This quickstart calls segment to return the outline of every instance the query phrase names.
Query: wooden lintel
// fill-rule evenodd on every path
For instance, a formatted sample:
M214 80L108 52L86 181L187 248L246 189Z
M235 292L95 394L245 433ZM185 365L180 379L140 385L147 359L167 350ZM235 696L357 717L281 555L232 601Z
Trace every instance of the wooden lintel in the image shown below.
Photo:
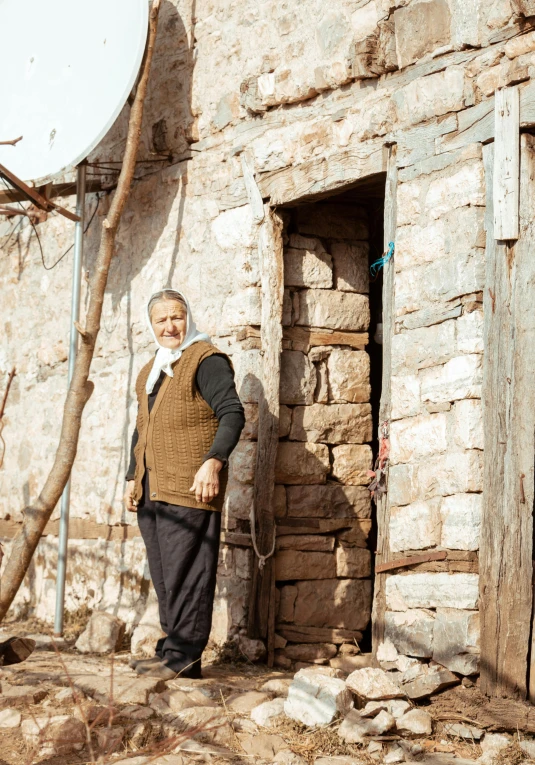
M448 551L442 550L419 555L410 556L393 560L383 563L377 564L375 567L375 573L382 573L396 569L407 567L412 565L434 561L446 560Z
M294 350L300 350L306 352L313 347L328 345L345 345L362 350L369 344L369 334L365 332L354 332L294 326L283 328L283 336L284 347ZM261 333L259 328L249 326L241 329L236 333L236 340L241 341L252 339L260 339Z

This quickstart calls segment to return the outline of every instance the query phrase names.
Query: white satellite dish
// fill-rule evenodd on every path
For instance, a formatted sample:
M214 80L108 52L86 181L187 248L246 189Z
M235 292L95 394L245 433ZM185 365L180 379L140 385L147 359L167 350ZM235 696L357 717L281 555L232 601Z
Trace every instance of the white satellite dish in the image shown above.
M145 49L148 25L148 0L0 0L0 28L2 32L2 59L6 65L0 81L0 142L23 137L15 146L0 146L0 163L22 180L41 184L74 167L92 151L107 133L122 109L135 82Z

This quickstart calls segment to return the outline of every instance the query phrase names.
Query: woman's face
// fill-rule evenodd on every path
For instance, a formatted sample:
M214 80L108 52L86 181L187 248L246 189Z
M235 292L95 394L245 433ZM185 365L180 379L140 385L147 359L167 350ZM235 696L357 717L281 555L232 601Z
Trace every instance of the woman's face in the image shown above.
M185 306L180 302L172 300L165 300L154 305L151 314L151 323L157 339L161 346L171 349L177 349L182 343L186 335L187 325L187 314Z

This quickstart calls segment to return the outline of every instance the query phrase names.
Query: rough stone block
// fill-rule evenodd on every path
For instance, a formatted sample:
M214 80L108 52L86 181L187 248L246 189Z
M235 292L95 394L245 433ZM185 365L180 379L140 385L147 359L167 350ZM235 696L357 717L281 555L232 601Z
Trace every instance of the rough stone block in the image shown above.
M21 712L16 709L7 708L0 711L0 728L16 728L20 726L21 722Z
M337 649L334 644L326 643L305 643L301 644L289 644L285 649L285 654L293 661L299 661L312 663L325 664L336 655Z
M441 501L440 514L442 520L441 537L441 546L448 549L463 550L475 550L479 549L480 532L481 528L482 495L474 492L469 494L459 494L446 497Z
M426 501L418 501L401 507L395 506L391 507L390 528L390 547L393 552L402 552L408 550L421 550L440 545L441 532L440 498L433 498Z
M462 251L452 254L448 258L409 268L399 272L396 277L395 304L395 312L397 317L445 303L462 296L483 290L485 277L484 249L475 249L467 253Z
M385 640L390 640L399 653L404 655L422 658L431 658L433 654L433 641L435 620L432 612L416 609L401 612L386 611L385 616Z
M342 741L348 744L362 744L366 742L368 737L377 736L381 736L392 730L396 724L395 718L385 710L381 710L374 718L363 718L358 711L353 709L349 713L343 721L339 729L338 733Z
M478 354L461 356L452 359L441 366L422 370L420 374L421 386L421 394L423 402L440 403L470 398L481 398L482 378L482 356Z
M238 648L249 661L254 662L258 662L265 658L266 654L266 648L262 640L249 638L244 635L240 635L238 639Z
M464 76L462 67L450 66L442 72L419 78L393 92L393 99L396 109L398 122L402 124L414 125L426 120L463 109L464 105Z
M329 356L327 362L329 386L332 401L345 401L353 403L360 403L369 401L371 392L370 379L370 359L368 353L364 351L354 351L334 348Z
M374 700L402 698L405 694L401 691L399 686L392 675L390 675L381 669L368 667L354 672L346 679L346 684L349 689L363 699Z
M297 587L293 585L286 585L280 589L280 599L278 613L278 622L285 622L289 623L294 621L295 608L295 604L298 592Z
M407 575L393 575L388 578L386 584L387 609L394 611L406 611L410 609L429 608L452 608L473 610L477 608L479 596L478 587L478 574L438 572L440 573L414 573Z
M509 59L512 59L530 52L535 51L535 32L529 32L518 37L516 37L508 41L505 46L504 51L506 55Z
M450 39L450 28L451 16L447 0L431 0L427 2L416 2L406 7L398 8L394 13L394 17L398 65L401 69L415 62L424 56L449 43Z
M459 680L454 674L447 669L439 665L432 665L420 664L420 665L412 667L402 674L399 680L400 687L402 694L413 700L423 698L431 695L445 688L458 684Z
M77 640L75 645L76 649L82 653L98 653L102 654L111 653L119 649L121 645L125 630L125 623L117 617L103 611L95 611L91 616L85 629Z
M295 208L295 218L299 234L310 235L324 239L368 240L368 229L366 216L363 210L356 209L351 205L343 205L336 201L319 203L308 205L301 205Z
M260 288L256 287L248 287L236 293L227 298L223 307L222 322L224 327L232 327L248 325L255 325L257 326L261 324L261 299Z
M288 517L343 518L369 518L371 514L370 494L367 488L363 486L345 486L331 482L321 486L290 486L286 489L288 509Z
M257 445L256 442L240 441L235 448L229 460L229 479L243 484L253 484L255 471Z
M424 710L415 708L408 711L401 717L396 720L396 728L398 732L421 737L427 737L431 735L432 731L432 719L430 714Z
M465 165L449 176L432 180L429 186L425 200L425 210L429 212L430 216L436 219L453 209L466 206L485 207L485 182L483 164L479 160Z
M334 477L343 483L353 485L369 485L370 479L367 472L371 469L372 459L372 454L371 447L367 445L360 445L349 444L333 447L333 465L332 472Z
M460 353L483 353L484 349L483 330L483 314L482 310L474 310L459 317L456 322L457 338L457 348Z
M281 442L278 447L275 471L275 479L277 483L286 484L316 484L325 483L327 474L330 468L328 447L323 444L287 442Z
M342 628L350 630L361 630L365 629L369 621L371 610L371 580L351 579L333 579L329 580L297 582L297 597L295 603L294 620L296 625L320 627L329 627ZM321 603L321 610L318 609L318 603ZM351 602L351 608L346 607Z
M359 710L361 717L375 717L380 711L384 710L390 713L396 720L402 717L410 708L410 703L403 699L391 699L367 702L364 708Z
M432 457L418 465L417 471L416 482L412 489L423 498L430 498L437 495L444 496L483 491L483 453L475 449L463 452L452 452Z
M22 735L29 748L36 750L36 754L38 758L53 757L70 754L75 751L80 751L84 746L86 739L85 725L82 721L67 715L59 715L50 717L34 717L24 720L21 727Z
M299 406L294 408L290 433L290 439L298 441L319 442L334 444L347 443L363 444L372 440L372 427L371 404L345 404L315 404L303 407Z
M370 319L369 300L367 296L356 293L344 292L339 292L332 290L307 289L300 292L299 314L298 325L312 327L362 332L368 329Z
M453 408L454 424L454 439L456 444L461 447L467 449L478 449L482 450L484 446L483 421L481 400L477 399L464 399L456 402Z
M478 612L446 608L439 608L436 613L433 658L436 662L454 672L464 675L476 674L479 670L480 616Z
M307 552L291 550L283 550L276 553L275 559L276 581L282 581L332 578L336 576L336 564L335 557L332 553L316 552Z
M297 287L324 288L330 289L333 285L332 258L323 248L315 250L302 250L289 248L284 251L284 282L286 286Z
M367 242L361 242L353 244L342 242L333 242L330 247L334 269L334 285L336 290L369 294L369 273L368 258L369 246Z
M302 404L309 405L313 404L314 400L314 393L316 385L316 371L313 363L311 363L306 355L299 351L283 351L281 358L280 403L290 405Z
M455 328L457 322L451 320L433 326L420 328L395 334L392 340L392 366L393 374L403 374L439 364L457 355L456 333Z
M336 538L329 536L323 536L303 534L296 535L286 535L278 537L276 545L276 550L308 551L315 552L333 552Z
M243 351L233 356L233 362L235 370L235 376L236 386L240 399L244 403L257 403L262 391L262 384L261 359L259 350L251 350L247 351Z
M420 397L420 383L418 375L402 375L391 377L391 417L393 421L407 417L411 417L420 413L421 408Z
M277 726L278 722L282 720L284 715L284 698L276 698L270 701L266 701L253 708L251 712L251 720L261 727L271 728ZM287 688L286 688L284 696L287 692Z
M430 220L422 225L416 223L403 212L402 217L406 224L398 229L396 237L395 269L399 271L433 262L440 261L458 253L466 253L475 248L485 247L484 214L484 207L462 206L436 220ZM402 198L419 199L419 193L422 188L422 178L406 183L401 184Z
M330 677L320 672L309 669L303 669L296 673L288 692L288 696L284 706L284 711L287 717L309 726L328 725L340 715L345 716L353 705L351 694L346 687L344 681L335 677Z
M371 554L369 550L357 547L338 547L336 550L336 576L342 578L352 578L359 579L371 576Z
M390 457L392 464L411 462L426 458L433 454L445 452L448 448L448 417L446 413L438 413L434 414L422 415L402 420L398 420L392 423L390 429L391 450Z

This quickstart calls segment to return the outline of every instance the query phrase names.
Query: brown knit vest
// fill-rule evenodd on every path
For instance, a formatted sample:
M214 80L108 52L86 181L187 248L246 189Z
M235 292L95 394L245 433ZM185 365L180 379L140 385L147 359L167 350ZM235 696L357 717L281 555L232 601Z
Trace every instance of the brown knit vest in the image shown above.
M196 385L196 373L201 362L207 357L222 353L209 343L201 341L188 347L177 362L173 364L173 378L166 375L149 415L146 382L153 364L152 360L142 368L136 383L138 404L137 428L139 437L134 452L136 460L134 499L141 500L145 467L149 472L150 499L188 507L221 511L223 503L227 480L227 468L219 473L220 487L218 496L209 504L197 502L194 492L189 492L196 473L201 466L203 458L212 446L218 426L218 421L212 409L202 397Z

